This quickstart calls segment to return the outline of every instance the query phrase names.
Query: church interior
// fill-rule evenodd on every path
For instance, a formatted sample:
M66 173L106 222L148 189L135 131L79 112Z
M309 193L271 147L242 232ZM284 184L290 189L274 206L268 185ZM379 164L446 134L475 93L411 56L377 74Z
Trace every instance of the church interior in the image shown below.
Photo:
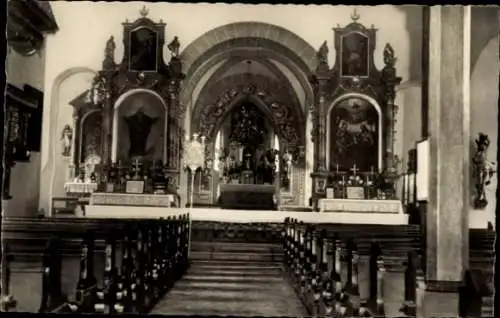
M497 6L424 6L410 5L348 6L208 4L12 0L8 2L4 147L2 174L1 311L52 313L124 313L190 315L371 317L493 316L497 173L500 11Z

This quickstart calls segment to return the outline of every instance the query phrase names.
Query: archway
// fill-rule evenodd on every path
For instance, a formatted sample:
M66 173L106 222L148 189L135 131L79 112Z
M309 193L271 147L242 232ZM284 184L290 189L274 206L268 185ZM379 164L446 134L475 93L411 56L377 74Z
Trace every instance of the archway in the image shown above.
M56 182L57 167L59 166L58 158L60 157L57 152L59 148L57 146L60 139L58 135L58 124L59 111L62 102L60 99L61 86L69 79L80 74L89 74L94 75L98 72L90 68L81 66L82 67L73 67L65 70L55 77L51 87L48 102L44 103L48 105L49 111L44 112L43 121L43 127L42 136L42 147L40 171L40 182L39 209L44 209L49 216L52 210L52 202L51 198L55 196L54 193L60 191L61 193L64 191L63 186L59 181ZM50 185L47 187L47 180Z
M119 160L131 161L131 156L144 156L144 160L160 160L166 163L166 140L168 124L168 106L162 97L156 92L146 89L132 89L121 95L116 101L114 105L112 142L112 149L111 158L113 163ZM135 134L130 131L134 125ZM133 149L138 147L142 149Z
M327 146L326 159L327 167L332 171L341 169L347 171L352 168L361 169L361 171L377 170L381 172L383 168L383 119L381 107L374 99L367 95L356 93L349 93L340 96L331 103L327 113L327 123L326 142Z
M201 133L209 138L207 151L210 159L214 154L217 133L224 118L239 101L247 99L254 101L266 115L278 136L281 151L303 149L293 153L295 159L299 158L299 152L304 157L306 147L313 147L310 138L306 138L306 123L309 107L314 103L313 91L308 79L311 72L317 65L316 50L300 37L289 31L278 26L255 22L242 22L221 26L207 32L188 45L181 55L186 75L180 95L180 103L186 111L184 119L185 130L188 134ZM303 185L309 178L303 161L297 159L294 179L297 192L290 195L296 205L304 200ZM252 71L242 67L247 61L252 63Z
M308 80L309 73L317 66L316 50L304 40L293 33L280 27L264 23L250 22L243 22L225 25L214 29L206 33L188 45L181 55L184 66L187 70L186 77L180 97L181 104L192 111L191 104L199 98L193 94L199 85L203 86L208 82L214 79L214 77L204 78L206 74L210 73L214 67L221 67L221 63L235 56L247 59L254 59L276 61L287 69L287 77L294 76L305 96L303 108L304 115L307 115L307 108L313 103L313 92Z

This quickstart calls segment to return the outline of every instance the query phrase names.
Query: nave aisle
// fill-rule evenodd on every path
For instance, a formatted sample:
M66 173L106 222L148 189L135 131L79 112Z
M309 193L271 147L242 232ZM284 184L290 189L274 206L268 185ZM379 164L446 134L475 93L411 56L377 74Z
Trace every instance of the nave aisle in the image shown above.
M155 307L150 314L176 315L221 315L244 316L307 316L307 313L283 274L282 269L282 249L280 245L263 244L207 242L208 243L193 242L191 256L191 267L181 280L177 282L173 288Z

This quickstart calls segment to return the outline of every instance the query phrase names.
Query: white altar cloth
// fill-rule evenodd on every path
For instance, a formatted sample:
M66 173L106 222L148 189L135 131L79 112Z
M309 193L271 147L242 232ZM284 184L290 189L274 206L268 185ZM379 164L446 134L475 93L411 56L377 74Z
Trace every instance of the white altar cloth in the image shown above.
M404 212L402 202L399 200L372 200L350 199L320 199L318 203L320 211L323 212L341 213L343 212L360 213L364 215L368 215L373 213L388 214L403 214Z
M96 191L98 186L97 183L87 182L69 182L65 183L64 188L67 193L81 193L83 194L92 193Z
M168 194L144 194L122 193L92 193L90 200L90 205L115 206L124 206L147 207L145 206L154 207L171 207L171 206L175 199L174 195Z
M93 218L118 218L157 219L161 217L175 216L189 213L191 220L200 221L213 221L233 223L282 223L286 217L295 218L306 223L330 223L353 224L371 224L394 225L403 225L408 224L408 214L370 213L353 213L347 212L329 213L307 212L275 211L270 211L254 210L250 211L242 210L234 210L214 208L175 208L153 207L113 206L107 206L91 205L86 207L86 217Z

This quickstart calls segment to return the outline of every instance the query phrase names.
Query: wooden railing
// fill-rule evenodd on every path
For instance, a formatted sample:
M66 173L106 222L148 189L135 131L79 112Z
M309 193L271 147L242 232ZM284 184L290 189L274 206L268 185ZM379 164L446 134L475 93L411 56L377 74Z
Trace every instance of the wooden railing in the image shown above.
M39 302L38 312L114 313L147 313L184 273L189 265L188 257L190 224L188 214L182 216L157 220L93 219L52 219L46 220L10 219L4 220L4 232L10 259L7 266L19 265L25 261L26 256L31 259L28 263L37 264L37 259L41 259L41 271L36 272L30 277L40 279L41 283L19 279L10 283L12 296L18 301L19 309L34 308ZM42 289L29 296L14 292L32 288L36 290L37 285ZM79 266L71 266L79 261Z

